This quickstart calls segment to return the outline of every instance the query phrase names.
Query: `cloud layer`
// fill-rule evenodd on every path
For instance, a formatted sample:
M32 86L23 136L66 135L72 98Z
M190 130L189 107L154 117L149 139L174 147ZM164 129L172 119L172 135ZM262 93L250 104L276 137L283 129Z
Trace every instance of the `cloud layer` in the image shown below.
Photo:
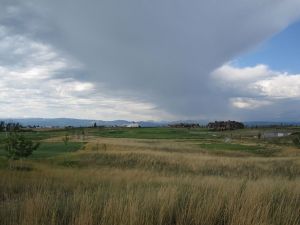
M101 119L121 118L128 119L216 119L236 117L246 119L263 118L274 105L296 100L299 93L298 76L275 72L262 65L252 68L237 68L225 63L256 46L262 41L278 32L297 19L300 14L300 2L296 0L281 1L277 0L260 0L248 1L232 0L224 2L216 1L140 1L136 0L120 1L112 0L92 1L88 4L84 0L72 1L61 1L31 0L29 1L4 1L0 18L3 36L0 42L1 102L3 98L12 105L7 112L13 112L21 115L25 108L35 107L39 109L38 113L28 109L27 116L36 115L45 116L91 117ZM26 90L26 96L13 99L10 94L22 90ZM18 83L28 88L21 89L12 85ZM255 114L243 111L255 108ZM284 87L275 85L284 82ZM14 107L19 101L24 104ZM293 88L283 88L293 84ZM216 75L221 79L216 81Z
M136 102L121 98L113 98L98 91L93 83L76 79L72 76L81 70L80 64L68 57L64 56L51 46L35 41L25 36L10 33L5 27L0 26L0 48L6 53L1 55L4 59L0 65L0 103L2 107L0 117L34 117L38 116L49 117L67 117L88 118L98 118L114 119L116 115L122 117L129 119L148 119L152 117L154 119L159 119L159 117L154 117L158 112L153 105L141 102ZM15 62L13 63L2 63L6 60Z
M285 72L274 71L269 69L267 65L259 65L252 67L241 68L234 66L231 64L226 64L216 70L212 73L212 77L220 88L224 95L229 97L231 105L232 106L237 109L260 112L262 116L268 116L274 119L284 119L286 120L293 119L297 120L298 114L297 106L300 102L300 74L289 74ZM290 114L296 115L291 118ZM281 115L273 117L274 114ZM284 116L286 114L289 116Z

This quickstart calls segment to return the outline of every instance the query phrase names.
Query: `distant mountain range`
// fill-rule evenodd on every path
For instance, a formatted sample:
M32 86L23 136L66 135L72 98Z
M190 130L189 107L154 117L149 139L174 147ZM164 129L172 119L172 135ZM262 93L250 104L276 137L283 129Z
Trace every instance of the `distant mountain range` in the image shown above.
M20 123L23 126L30 126L51 127L64 127L68 126L79 127L84 127L93 126L95 122L98 126L121 126L133 123L135 121L119 120L108 121L98 120L79 119L67 118L17 118L1 119L0 117L0 121L4 121L7 123L12 122L16 123ZM145 127L151 127L162 126L169 123L165 122L143 121L138 121L135 123L139 123L140 126Z
M290 125L295 126L299 126L300 124L300 122L294 121L246 121L248 122L243 122L245 125L249 127L258 126L262 127L263 126L288 126Z
M186 123L197 123L201 125L205 125L210 121L200 120L202 121L192 120L166 121L139 121L117 120L110 121L98 120L79 119L65 118L19 118L1 119L0 117L0 121L19 123L24 126L34 126L34 125L42 127L67 127L65 126L82 127L93 126L95 122L99 126L122 126L136 122L142 127L153 127L164 126L169 124ZM252 121L242 122L247 126L251 127L255 126L288 125L300 125L300 122L284 122Z

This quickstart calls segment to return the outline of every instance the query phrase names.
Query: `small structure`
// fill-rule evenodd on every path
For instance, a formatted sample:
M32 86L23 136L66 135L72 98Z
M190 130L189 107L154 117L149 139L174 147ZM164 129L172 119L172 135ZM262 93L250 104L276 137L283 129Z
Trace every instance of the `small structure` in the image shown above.
M263 138L268 139L272 138L285 137L291 135L291 133L290 132L282 131L270 131L268 132L264 132L262 136Z
M206 126L210 129L221 131L230 130L243 129L245 127L243 123L234 121L227 120L229 121L219 121L211 122Z
M128 128L140 128L141 127L138 123L132 122L134 123L126 124L127 129Z

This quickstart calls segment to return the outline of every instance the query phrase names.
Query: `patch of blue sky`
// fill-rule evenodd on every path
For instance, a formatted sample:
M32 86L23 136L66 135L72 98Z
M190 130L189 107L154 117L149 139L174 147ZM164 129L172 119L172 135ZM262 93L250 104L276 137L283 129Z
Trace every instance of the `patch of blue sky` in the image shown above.
M291 25L284 30L267 40L257 47L248 53L237 58L234 62L234 64L240 67L252 67L259 64L264 64L270 67L270 69L277 71L286 72L292 74L300 74L300 21L298 21Z

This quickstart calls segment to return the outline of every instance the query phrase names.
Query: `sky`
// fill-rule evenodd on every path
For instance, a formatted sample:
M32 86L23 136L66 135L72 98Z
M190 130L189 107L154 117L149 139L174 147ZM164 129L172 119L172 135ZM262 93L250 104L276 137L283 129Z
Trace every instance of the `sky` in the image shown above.
M300 121L300 0L230 0L226 1L208 0L88 0L0 0L0 118L33 117L56 118L60 117L109 120L122 119L138 121L143 120L215 120L270 121Z

